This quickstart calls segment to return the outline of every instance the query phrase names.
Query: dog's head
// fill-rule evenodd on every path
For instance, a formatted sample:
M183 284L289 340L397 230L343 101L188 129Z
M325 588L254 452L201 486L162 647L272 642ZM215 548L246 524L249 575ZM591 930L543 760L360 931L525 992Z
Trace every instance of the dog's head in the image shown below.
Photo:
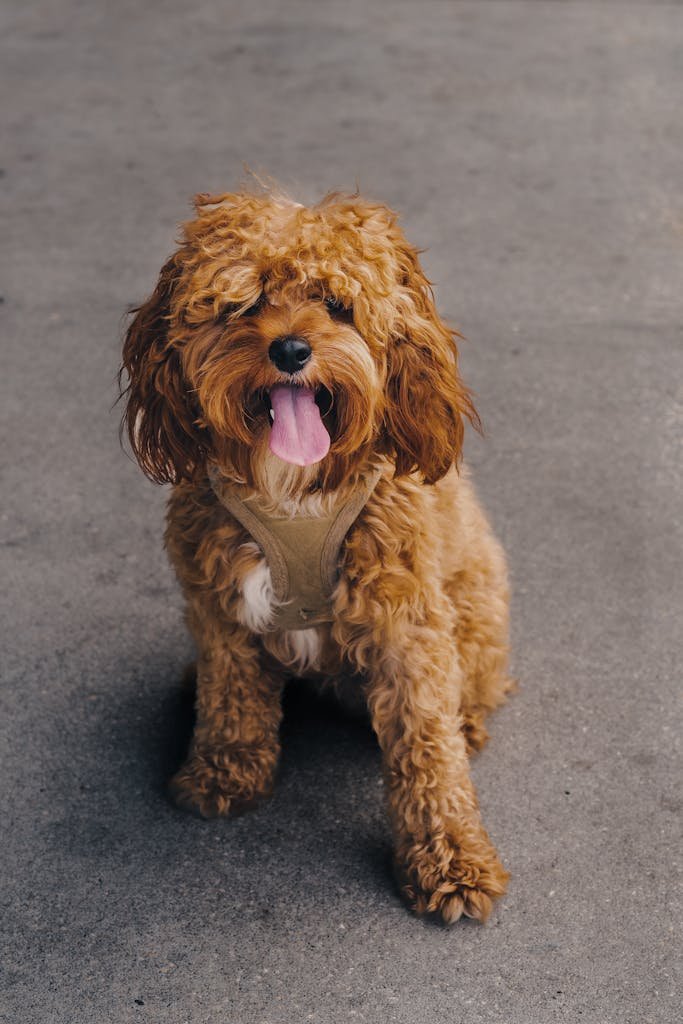
M197 217L186 224L179 249L163 266L154 295L137 310L126 336L122 368L129 376L124 421L134 453L146 473L159 483L193 478L210 458L230 474L253 485L259 477L259 467L274 457L299 467L315 466L314 482L325 489L336 487L374 453L392 457L398 475L419 471L428 484L438 480L460 456L464 416L477 422L471 399L458 374L455 335L439 317L415 248L407 242L390 209L352 196L332 195L310 209L273 195L245 193L196 198Z

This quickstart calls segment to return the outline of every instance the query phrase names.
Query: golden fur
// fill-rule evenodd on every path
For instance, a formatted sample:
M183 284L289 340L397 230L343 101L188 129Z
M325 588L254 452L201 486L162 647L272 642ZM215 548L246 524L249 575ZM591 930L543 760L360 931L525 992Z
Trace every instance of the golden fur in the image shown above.
M133 451L152 480L174 483L168 510L166 545L187 600L188 622L198 647L196 726L188 758L171 782L177 803L206 817L239 813L271 794L277 769L282 685L295 670L366 703L381 747L399 884L410 905L419 912L434 912L450 923L464 914L484 921L509 878L482 824L468 766L468 752L485 743L484 717L507 692L508 605L505 561L460 462L464 417L478 423L470 397L458 374L455 333L440 319L415 249L406 241L391 210L355 196L331 195L314 207L303 207L275 194L244 192L196 200L196 218L186 224L179 248L163 267L155 292L137 312L125 339L123 366L129 377L125 420ZM268 602L267 573L260 550L216 498L206 474L209 463L275 510L316 516L334 496L351 489L368 466L382 466L383 477L344 542L331 624L303 633L268 632L259 602ZM305 338L314 354L296 380L324 395L330 452L315 466L291 467L268 451L269 421L263 397L283 376L268 358L269 344L284 334Z

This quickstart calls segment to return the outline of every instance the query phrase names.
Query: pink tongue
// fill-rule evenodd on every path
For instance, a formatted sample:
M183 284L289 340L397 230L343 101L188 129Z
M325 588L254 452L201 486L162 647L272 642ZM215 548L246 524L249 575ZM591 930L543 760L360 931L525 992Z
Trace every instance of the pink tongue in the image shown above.
M270 390L270 400L274 416L270 436L270 450L286 462L302 466L313 464L320 461L328 452L330 445L330 437L322 421L319 410L315 402L314 392L311 388L283 385L277 385Z

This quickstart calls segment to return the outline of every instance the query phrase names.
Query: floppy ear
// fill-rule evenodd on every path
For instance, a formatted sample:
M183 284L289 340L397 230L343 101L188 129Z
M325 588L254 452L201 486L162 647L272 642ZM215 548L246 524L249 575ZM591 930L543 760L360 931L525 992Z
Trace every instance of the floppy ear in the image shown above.
M447 327L436 311L430 285L420 268L414 251L409 253L410 268L402 298L399 333L391 342L388 353L387 402L385 413L385 428L394 457L397 477L418 470L429 485L444 476L453 464L458 465L461 458L465 416L479 430L480 423L469 392L458 375L456 333Z
M176 257L171 257L163 267L154 294L135 311L135 316L127 331L123 349L123 362L119 375L120 382L125 371L129 378L128 386L121 392L127 404L120 429L126 430L132 450L145 474L157 483L175 483L193 476L202 458L201 433L197 426L181 364L180 352L169 339L170 304L178 272Z

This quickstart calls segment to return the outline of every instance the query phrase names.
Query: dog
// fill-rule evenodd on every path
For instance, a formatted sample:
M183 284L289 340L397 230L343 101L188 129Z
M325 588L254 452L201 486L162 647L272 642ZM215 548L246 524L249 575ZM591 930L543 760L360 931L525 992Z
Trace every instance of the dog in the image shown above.
M288 677L309 678L345 702L366 707L381 749L398 885L410 908L454 923L462 914L484 921L509 878L482 824L467 757L488 739L483 719L509 692L507 565L461 462L464 420L479 426L472 398L458 371L457 333L440 318L418 256L389 208L356 195L330 194L315 206L302 206L271 188L195 198L195 217L184 225L178 249L163 266L153 295L135 311L125 338L121 373L127 376L123 428L142 470L157 483L172 483L164 542L186 598L188 624L197 646L196 724L187 759L169 784L176 804L207 818L241 813L271 795L278 761L282 689Z

